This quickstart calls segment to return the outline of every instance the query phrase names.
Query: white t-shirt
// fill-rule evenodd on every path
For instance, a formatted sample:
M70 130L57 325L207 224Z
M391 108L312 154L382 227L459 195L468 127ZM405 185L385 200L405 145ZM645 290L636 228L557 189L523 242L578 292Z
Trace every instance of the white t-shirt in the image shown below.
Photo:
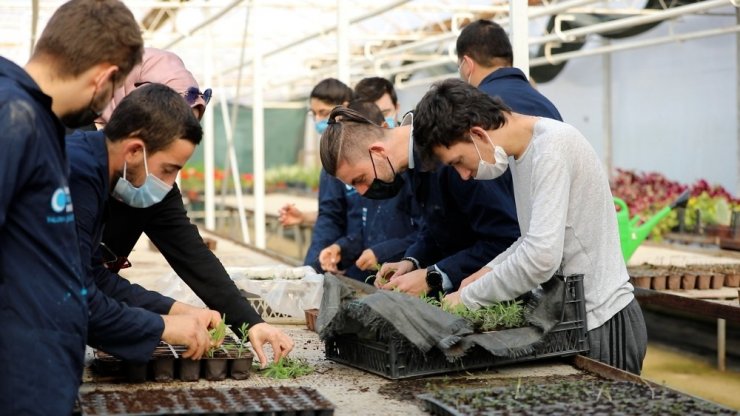
M491 271L461 291L461 299L468 308L476 308L503 300L510 300L531 290L550 278L562 264L564 275L583 274L588 331L599 327L630 303L634 297L621 251L614 204L605 170L593 148L578 130L567 124L554 120L542 118L535 123L533 136L523 155L517 160L510 158L517 214L521 236L513 245L490 262Z

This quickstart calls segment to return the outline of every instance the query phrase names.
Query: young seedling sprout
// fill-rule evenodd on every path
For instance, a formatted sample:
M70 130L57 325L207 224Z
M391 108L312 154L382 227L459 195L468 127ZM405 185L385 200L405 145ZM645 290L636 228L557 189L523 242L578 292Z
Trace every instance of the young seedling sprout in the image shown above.
M248 325L245 321L241 326L239 330L241 337L238 341L237 346L237 358L242 358L242 356L245 351L249 351L247 344L249 342L248 333Z
M227 326L225 320L225 314L223 314L221 322L215 327L209 330L209 334L211 341L211 346L207 352L208 358L213 358L215 352L218 348L218 344L223 340L226 334L226 330Z
M300 359L293 359L288 357L284 357L277 361L272 363L262 370L262 374L268 377L278 379L287 379L294 378L310 374L313 372L313 368L304 360Z

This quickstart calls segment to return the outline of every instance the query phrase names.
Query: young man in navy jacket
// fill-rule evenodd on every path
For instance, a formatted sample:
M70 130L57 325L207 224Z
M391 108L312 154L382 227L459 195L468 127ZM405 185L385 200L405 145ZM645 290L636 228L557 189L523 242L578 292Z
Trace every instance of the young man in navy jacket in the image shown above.
M103 131L87 132L80 131L68 136L66 146L71 165L70 188L77 212L76 221L82 265L88 282L88 290L100 299L90 303L89 344L127 360L147 361L160 339L189 347L182 357L198 359L210 345L207 329L220 323L219 312L192 307L131 283L101 267L94 267L106 260L101 255L100 245L109 195L113 196L128 204L142 208L158 202L169 192L179 170L189 158L202 137L202 130L191 109L179 93L162 84L147 84L134 91L120 103Z
M3 332L0 341L0 414L53 415L71 414L81 380L88 321L88 292L82 273L75 227L75 206L70 196L68 180L68 163L64 148L64 123L75 128L90 123L108 102L114 89L141 59L143 43L138 25L132 14L121 2L113 0L73 0L61 6L52 16L40 37L28 63L22 68L0 57L0 206L0 326Z

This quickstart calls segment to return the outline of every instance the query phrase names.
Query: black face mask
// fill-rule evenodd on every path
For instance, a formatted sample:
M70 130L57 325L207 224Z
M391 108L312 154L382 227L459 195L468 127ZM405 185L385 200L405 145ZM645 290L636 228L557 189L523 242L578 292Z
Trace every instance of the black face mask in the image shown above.
M98 90L96 88L89 104L86 108L62 116L60 120L67 128L73 129L77 129L88 126L94 123L95 120L101 116L102 111L95 111L93 108Z
M394 178L392 182L386 182L378 179L375 165L372 157L372 153L370 153L371 162L373 166L375 177L368 189L363 195L363 197L376 200L393 198L398 194L405 184L403 177L397 174L396 173L388 157L386 157L392 172L393 172Z

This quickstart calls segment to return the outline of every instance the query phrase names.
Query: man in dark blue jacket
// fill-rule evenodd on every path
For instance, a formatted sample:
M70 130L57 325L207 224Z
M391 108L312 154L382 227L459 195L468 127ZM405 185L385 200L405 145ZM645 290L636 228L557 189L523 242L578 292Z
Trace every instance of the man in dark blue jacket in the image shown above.
M515 112L528 115L532 115L550 118L562 121L561 116L554 104L532 86L526 76L520 69L512 67L513 61L513 52L508 36L501 26L494 22L487 20L477 20L464 27L457 40L456 47L458 58L458 70L461 78L491 96L498 96Z
M138 25L130 11L118 0L74 0L63 5L52 16L40 37L25 69L0 57L0 216L0 369L0 414L59 415L71 414L81 379L88 321L88 292L83 278L74 220L75 212L68 185L68 165L64 148L64 123L76 127L91 123L110 98L114 88L141 58L143 43Z
M192 307L136 285L102 267L94 267L106 260L100 250L107 203L111 194L128 204L142 205L159 202L169 191L181 166L186 162L201 139L202 130L190 107L177 92L162 84L147 84L129 94L115 110L104 131L86 132L79 131L67 137L67 150L71 166L70 189L76 208L76 220L81 259L90 291L90 318L89 337L91 345L127 360L146 362L161 338L169 343L189 346L183 357L199 359L210 345L207 333L207 328L221 322L218 312Z
M485 263L488 255L504 251L519 236L510 178L508 182L502 180L465 183L453 169L442 168L438 170L422 171L419 157L413 149L412 125L403 125L395 129L382 129L357 112L344 108L336 108L330 115L328 128L321 140L320 154L324 170L357 189L363 196L374 199L386 199L397 195L408 184L422 210L423 226L417 241L405 251L407 258L397 263L386 263L380 271L382 277L390 270L396 271L390 282L383 284L383 279L376 279L376 285L388 289L395 288L414 295L429 293L436 295L440 291L458 287L461 280ZM428 275L435 276L440 279L427 279Z

